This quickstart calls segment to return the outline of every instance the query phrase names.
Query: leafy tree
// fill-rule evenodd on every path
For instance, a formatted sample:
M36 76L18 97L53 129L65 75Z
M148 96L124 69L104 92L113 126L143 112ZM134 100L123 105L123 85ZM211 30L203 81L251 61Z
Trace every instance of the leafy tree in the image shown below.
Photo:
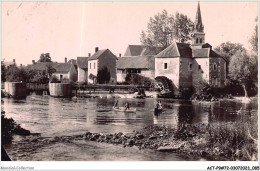
M147 26L147 31L142 31L140 40L143 45L145 45L156 52L157 53L169 46L174 40L174 39L178 41L185 41L190 40L190 34L193 29L193 22L185 15L181 14L177 12L175 15L175 17L167 12L168 11L164 10L160 13L159 13L152 18L151 16Z
M185 42L189 40L191 40L191 33L194 29L194 24L186 15L176 12L174 20L174 22L173 37L179 42Z
M255 88L256 92L257 91L258 83L258 26L257 21L258 23L258 17L255 19L256 23L256 24L253 35L252 35L250 40L249 41L251 45L252 50L251 57L252 70L253 74L251 74L255 76L256 77L252 77L252 83L254 84Z
M10 143L12 139L12 134L15 128L16 122L11 118L7 118L5 114L5 111L1 110L1 131L2 129L1 136L1 143L3 144Z
M6 74L6 81L13 82L19 82L21 81L26 82L28 78L28 72L23 68L21 69L16 66L16 64L12 64L14 65L10 65L7 69Z
M247 82L251 81L254 73L252 70L252 66L253 64L252 59L249 54L245 51L237 51L231 58L231 60L229 66L229 75L232 80L235 80L239 82L242 86L244 90L245 96L246 97L248 97L246 86Z
M38 62L53 62L51 60L50 53L43 53L40 55L40 60L39 58Z
M106 66L102 67L99 71L98 69L97 78L97 83L102 84L104 84L109 83L110 79L110 72Z
M228 42L221 43L221 44L217 46L214 50L216 51L227 60L228 64L229 64L231 57L238 51L243 51L247 50L243 47L243 45L239 43L232 43L228 41Z
M94 83L95 78L96 80L96 76L91 73L89 76L89 79L93 80L93 85Z
M28 72L29 82L44 83L48 83L49 81L49 77L46 71L45 70L41 71L43 70L29 70Z
M46 71L48 75L49 79L52 75L52 74L56 72L56 70L51 64L47 64L46 67Z
M250 43L253 51L256 55L258 52L258 25L256 24L253 35L251 36ZM258 17L254 20L257 22L258 21Z
M60 83L60 82L57 76L56 75L52 75L50 79L50 83Z
M4 82L6 81L6 70L7 70L5 65L2 61L1 66L1 81Z

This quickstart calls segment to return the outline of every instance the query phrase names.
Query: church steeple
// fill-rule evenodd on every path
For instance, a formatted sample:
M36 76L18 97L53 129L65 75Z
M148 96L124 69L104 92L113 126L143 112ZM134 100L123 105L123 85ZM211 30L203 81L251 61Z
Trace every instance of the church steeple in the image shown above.
M200 7L200 3L198 2L197 10L196 15L195 21L194 30L192 37L193 37L192 39L193 45L200 44L206 43L205 42L205 38L204 27L202 23L202 20Z
M204 31L204 27L202 23L201 13L200 8L200 3L198 2L197 10L195 22L195 31L198 32L203 32Z

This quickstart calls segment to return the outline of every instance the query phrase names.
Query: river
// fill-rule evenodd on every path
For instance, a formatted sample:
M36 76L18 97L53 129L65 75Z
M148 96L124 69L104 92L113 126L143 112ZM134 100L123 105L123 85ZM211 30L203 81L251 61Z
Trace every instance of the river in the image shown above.
M209 103L193 103L189 101L170 99L160 99L163 105L164 111L161 115L157 116L153 114L153 109L158 99L149 98L145 99L119 99L119 106L123 105L126 101L130 103L130 106L137 109L136 113L113 112L112 107L116 99L114 98L79 98L75 99L55 98L48 96L31 95L24 99L19 99L4 98L2 106L6 113L6 117L11 117L24 128L29 130L33 133L39 133L42 139L52 139L56 137L61 137L70 136L70 142L62 141L51 142L40 144L44 141L32 140L37 138L32 136L26 137L14 136L13 142L5 147L12 160L30 161L34 160L55 161L59 160L72 161L85 160L83 161L96 160L102 161L109 160L140 160L144 161L169 160L173 161L186 160L191 160L173 153L166 153L149 150L140 150L134 147L124 147L119 145L115 145L86 141L76 137L82 135L87 131L101 133L115 133L119 132L128 133L146 126L151 125L167 126L175 128L184 123L193 124L200 123L209 124L213 122L222 123L236 122L242 119L249 118L254 121L253 125L257 126L257 102L255 101L249 104L243 104L239 102L231 101L224 101Z

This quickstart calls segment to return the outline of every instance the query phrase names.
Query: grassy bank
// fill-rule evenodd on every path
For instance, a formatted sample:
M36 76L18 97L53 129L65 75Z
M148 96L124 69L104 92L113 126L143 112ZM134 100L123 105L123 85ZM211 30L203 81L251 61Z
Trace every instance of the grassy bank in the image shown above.
M183 124L178 126L178 129L174 129L165 127L153 126L149 126L137 131L133 131L133 133L124 134L120 132L119 133L111 134L93 133L87 132L84 137L86 140L109 143L112 144L120 144L124 146L136 146L140 149L152 149L164 152L165 151L178 153L186 157L189 157L195 160L203 158L207 160L232 160L230 161L239 160L257 160L257 136L257 130L251 130L247 125L243 124L243 126L237 123L221 124L212 123L211 125L200 124L196 125Z

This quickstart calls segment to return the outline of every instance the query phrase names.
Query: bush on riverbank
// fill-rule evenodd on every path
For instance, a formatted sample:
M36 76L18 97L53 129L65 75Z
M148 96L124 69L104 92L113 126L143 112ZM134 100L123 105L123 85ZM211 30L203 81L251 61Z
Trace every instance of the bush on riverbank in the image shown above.
M153 80L147 77L145 77L141 75L133 73L130 73L126 75L125 82L122 84L127 85L139 85L148 86L148 87L152 86Z
M3 144L7 144L5 143L11 142L12 138L12 133L15 127L15 121L11 118L6 118L5 113L6 112L2 110L1 113L1 143Z
M4 144L10 143L12 139L13 134L21 135L26 136L31 134L30 131L27 130L23 128L18 124L11 118L7 118L5 115L5 111L1 110L1 143Z

